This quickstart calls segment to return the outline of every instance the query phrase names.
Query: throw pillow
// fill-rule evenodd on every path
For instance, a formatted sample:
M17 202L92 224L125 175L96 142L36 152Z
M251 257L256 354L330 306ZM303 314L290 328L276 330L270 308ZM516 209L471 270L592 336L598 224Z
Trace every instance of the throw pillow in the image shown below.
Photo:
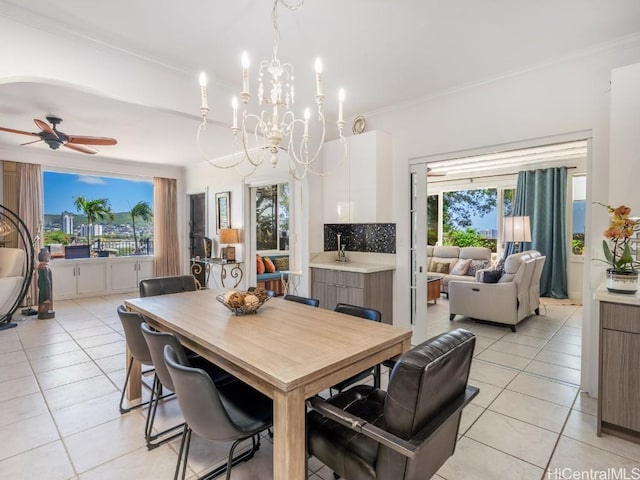
M489 267L491 263L487 260L472 260L467 271L466 275L475 277L477 271L482 270Z
M274 273L276 270L275 266L271 259L268 257L263 257L263 259L265 267L265 271L268 273Z
M501 270L488 270L483 273L483 283L498 283L498 282L501 277L503 273L504 272L500 269Z
M263 259L260 255L256 254L256 260L257 264L256 265L257 269L257 273L258 275L266 273L265 272L265 265Z
M436 262L432 260L427 262L429 263L428 264L427 271L435 272L436 270Z
M449 272L450 264L447 262L434 262L436 267L435 272L444 274L448 274Z
M471 259L466 259L464 260L459 260L453 267L450 272L451 275L464 275L466 274L471 262Z
M273 260L273 262L275 266L278 271L284 271L289 270L289 257L281 257Z

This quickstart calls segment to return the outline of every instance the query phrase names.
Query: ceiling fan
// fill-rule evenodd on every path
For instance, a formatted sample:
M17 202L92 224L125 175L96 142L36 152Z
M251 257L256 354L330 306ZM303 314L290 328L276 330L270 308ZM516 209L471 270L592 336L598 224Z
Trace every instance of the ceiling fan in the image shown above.
M43 121L38 119L34 119L35 123L41 131L36 133L0 127L0 131L40 137L40 139L21 144L21 146L35 143L43 141L52 149L58 149L61 145L67 148L80 152L90 154L98 153L98 150L87 145L114 145L118 142L112 138L69 135L57 130L57 126L62 122L62 119L53 115L47 115L46 118L50 125Z

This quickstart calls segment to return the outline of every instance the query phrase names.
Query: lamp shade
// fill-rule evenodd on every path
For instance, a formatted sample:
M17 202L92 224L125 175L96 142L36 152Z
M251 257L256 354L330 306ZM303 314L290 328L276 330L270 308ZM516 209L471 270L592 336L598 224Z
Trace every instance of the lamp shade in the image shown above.
M219 242L222 244L234 244L239 243L239 233L238 229L232 228L226 229L220 229Z
M504 217L503 230L503 242L531 242L530 216L513 216L511 217Z

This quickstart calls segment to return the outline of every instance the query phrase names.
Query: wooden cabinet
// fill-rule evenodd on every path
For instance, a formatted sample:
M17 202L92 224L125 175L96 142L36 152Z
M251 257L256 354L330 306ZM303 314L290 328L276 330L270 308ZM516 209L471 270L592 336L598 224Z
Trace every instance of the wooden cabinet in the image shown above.
M120 291L130 291L138 289L139 282L144 279L153 277L153 259L150 255L149 257L128 257L110 261L110 283L111 291L117 292Z
M359 223L388 222L392 220L391 201L391 138L388 134L378 131L372 131L346 138L348 154L346 163L339 164L344 155L344 147L338 140L326 142L322 152L324 169L335 174L323 177L323 223Z
M598 414L598 436L603 432L640 443L640 306L600 301L600 340Z
M54 300L72 298L83 295L86 296L105 293L106 289L106 262L98 260L90 260L82 262L52 262L50 266L53 278L53 290Z
M372 308L381 311L383 323L392 324L393 306L393 271L389 270L370 273L364 273L317 268L311 268L311 296L320 300L320 307L334 310L336 303L345 303L365 307Z

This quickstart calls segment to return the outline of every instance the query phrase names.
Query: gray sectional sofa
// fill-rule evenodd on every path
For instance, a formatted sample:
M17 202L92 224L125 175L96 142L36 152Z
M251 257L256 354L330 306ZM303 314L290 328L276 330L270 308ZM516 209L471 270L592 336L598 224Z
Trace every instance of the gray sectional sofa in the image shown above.
M427 268L428 276L432 277L436 276L441 278L441 292L448 295L449 289L449 283L451 280L472 282L476 282L476 273L481 270L490 268L492 254L489 248L480 247L436 246L427 246ZM457 274L456 270L461 270L462 274ZM463 268L463 264L467 264L467 269Z

